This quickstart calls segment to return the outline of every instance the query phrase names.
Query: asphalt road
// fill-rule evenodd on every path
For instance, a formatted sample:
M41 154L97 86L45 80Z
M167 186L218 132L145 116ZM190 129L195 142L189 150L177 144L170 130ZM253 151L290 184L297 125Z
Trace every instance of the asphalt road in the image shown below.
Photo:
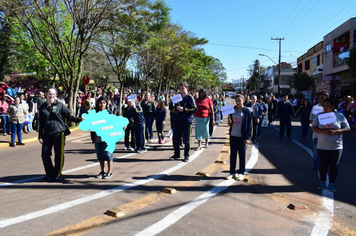
M210 143L210 147L197 152L191 149L191 161L187 163L167 160L174 153L169 138L164 145L152 144L148 152L143 154L136 154L123 150L123 142L117 144L112 178L108 180L94 178L100 170L89 133L78 130L68 136L65 148L64 181L59 183L41 183L44 172L40 154L40 145L37 141L27 142L25 146L13 148L1 147L0 186L0 235L190 235L356 235L356 204L354 170L356 162L355 153L356 147L352 144L356 137L356 129L344 136L344 150L339 169L339 175L336 183L337 191L334 195L327 190L321 191L317 189L318 175L310 172L312 160L309 153L312 147L310 138L305 145L301 143L301 129L298 122L293 122L292 139L278 140L278 127L263 128L259 145L248 145L247 154L247 167L249 171L245 181L224 180L229 168L227 129L226 120L216 128ZM173 188L177 193L169 194L160 191L165 188ZM121 216L117 218L106 215L107 210ZM287 208L291 204L305 208L294 210ZM193 148L198 145L193 135L192 136Z

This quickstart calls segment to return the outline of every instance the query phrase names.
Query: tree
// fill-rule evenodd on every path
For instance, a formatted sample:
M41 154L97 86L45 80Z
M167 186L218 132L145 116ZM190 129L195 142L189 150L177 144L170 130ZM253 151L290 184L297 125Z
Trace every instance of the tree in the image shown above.
M33 42L35 48L51 65L55 71L64 87L68 93L69 107L73 112L76 106L75 95L78 89L81 77L83 64L83 58L89 47L93 39L98 33L102 24L106 20L115 12L123 12L130 7L136 4L137 0L79 0L75 1L67 0L38 0L34 1L16 0L8 0L2 2L0 6L7 10L20 23L24 26L27 31L28 36Z
M6 12L4 12L2 7L0 5L0 80L1 82L4 78L6 68L10 54L11 38L11 26L10 22L6 19L8 18Z
M315 79L307 74L308 73L302 72L304 73L298 74L296 73L291 76L290 84L292 88L293 87L299 92L308 90L315 86Z
M356 47L353 47L350 51L350 56L347 58L345 58L346 63L348 64L349 70L352 76L356 77Z
M127 63L134 51L141 46L147 44L149 37L163 29L168 21L168 16L169 8L161 1L157 1L153 3L145 1L141 4L130 8L123 12L118 12L112 15L109 21L102 28L102 35L97 39L98 44L97 48L104 54L108 61L113 72L117 77L120 82L120 97L119 104L122 104L122 97ZM119 114L121 114L121 109L119 109Z
M249 69L250 76L248 86L245 88L249 88L252 92L253 91L257 89L258 89L260 74L260 64L259 60L255 60L253 65L252 68Z

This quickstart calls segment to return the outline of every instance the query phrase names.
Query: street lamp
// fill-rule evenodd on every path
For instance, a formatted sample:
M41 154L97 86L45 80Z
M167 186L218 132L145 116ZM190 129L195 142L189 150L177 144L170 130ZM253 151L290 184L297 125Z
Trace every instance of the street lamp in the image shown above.
M278 64L274 61L267 55L263 54L259 54L259 56L264 56L270 59L274 64L278 66L278 93L280 93L281 77L281 68L280 61L279 59L279 64Z

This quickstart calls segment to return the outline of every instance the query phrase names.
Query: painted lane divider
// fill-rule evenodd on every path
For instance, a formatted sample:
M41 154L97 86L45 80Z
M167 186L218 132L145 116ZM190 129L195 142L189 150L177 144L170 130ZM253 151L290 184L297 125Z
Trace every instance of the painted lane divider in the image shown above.
M323 211L320 212L317 219L312 231L311 236L327 236L332 226L333 222L334 199L334 193L329 191L325 189L323 190L322 191L322 205ZM292 141L302 148L307 151L310 156L313 157L313 151L294 139L292 137L291 141ZM277 127L273 126L274 129L278 131Z
M113 188L91 195L90 195L74 200L57 205L41 210L16 217L0 221L0 228L2 228L29 220L37 218L57 212L88 202L105 197L110 195L116 193L142 185L146 184L152 181L163 177L185 166L188 162L181 162L175 166L168 169L158 174L150 176L142 180L131 183ZM192 161L197 158L203 151L203 150L196 151L190 158L191 162Z
M179 208L166 216L166 217L135 235L137 236L156 235L160 233L164 230L178 221L183 217L213 197L217 194L223 191L236 182L233 178L230 180L226 180L221 182L216 186L208 191L202 194L198 197L192 201ZM252 169L257 162L258 158L258 151L257 147L253 144L252 149L251 156L247 164L248 168L246 168L246 172Z

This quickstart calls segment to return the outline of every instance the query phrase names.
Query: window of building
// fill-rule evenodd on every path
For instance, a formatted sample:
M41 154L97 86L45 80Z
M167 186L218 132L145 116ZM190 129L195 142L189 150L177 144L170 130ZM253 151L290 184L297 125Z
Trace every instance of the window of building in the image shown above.
M303 68L302 63L299 63L298 66L298 72L299 74L302 73Z
M306 60L304 64L305 64L305 70L309 70L310 68L310 60Z
M318 67L321 63L320 59L320 55L321 54L317 55L317 65Z
M331 44L329 44L325 46L325 56L328 56L332 50L332 48Z

